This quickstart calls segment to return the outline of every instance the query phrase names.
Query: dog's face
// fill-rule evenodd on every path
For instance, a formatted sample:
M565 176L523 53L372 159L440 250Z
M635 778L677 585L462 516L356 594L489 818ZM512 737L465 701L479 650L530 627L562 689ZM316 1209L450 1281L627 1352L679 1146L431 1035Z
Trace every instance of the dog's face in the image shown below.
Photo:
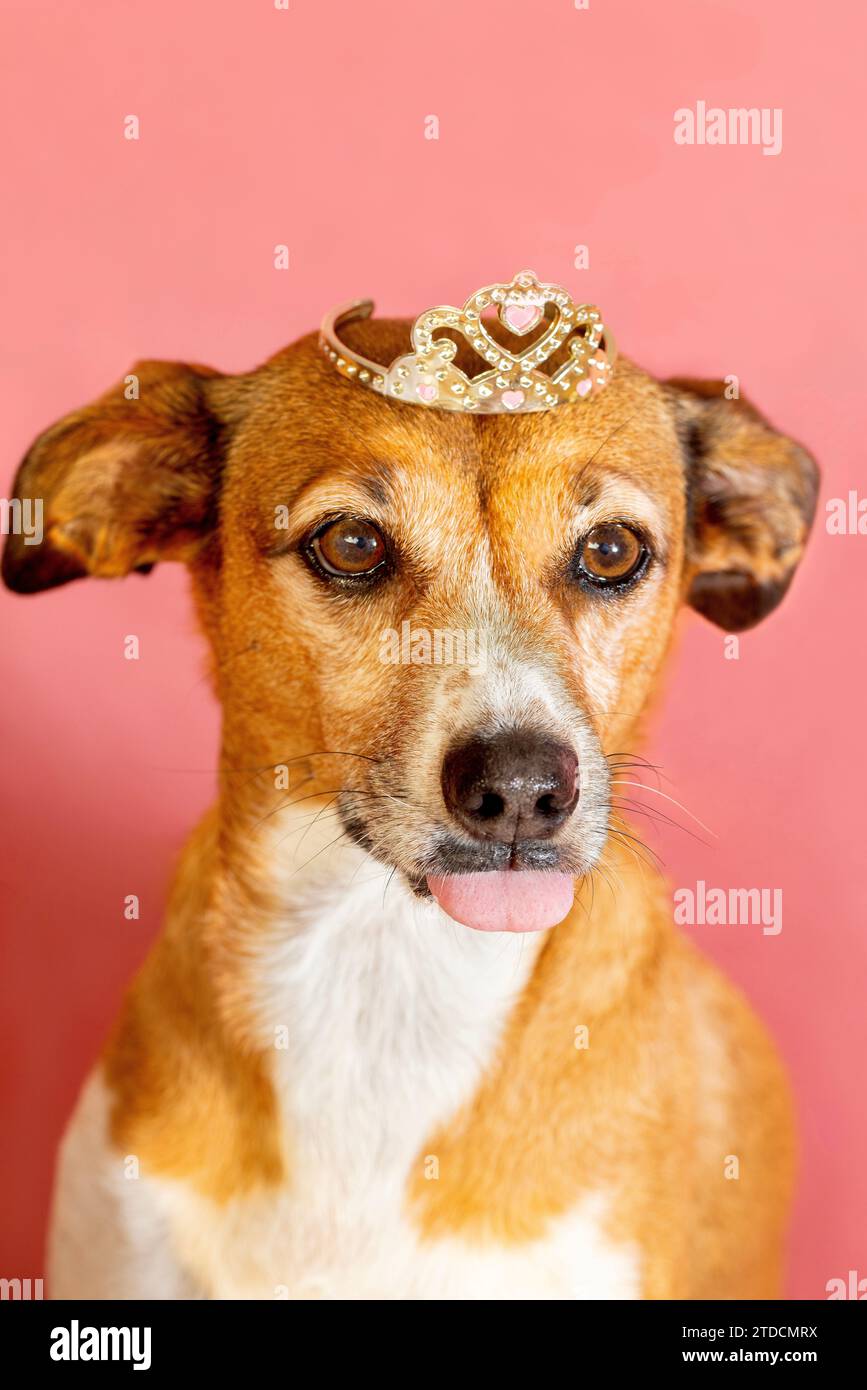
M677 609L684 599L729 631L752 625L780 601L800 557L815 503L815 467L802 449L769 428L751 408L699 383L659 384L622 360L607 391L588 403L528 416L469 418L381 400L335 374L307 338L247 377L227 378L196 368L144 363L124 386L43 434L21 467L17 495L45 499L45 540L37 547L11 536L3 562L9 586L29 593L90 573L116 576L170 557L190 563L224 708L227 774L249 767L294 766L298 796L334 796L344 831L462 922L486 928L545 927L561 919L571 903L572 880L596 864L609 832L610 762L627 752L669 642ZM346 333L355 349L386 363L406 347L406 325L373 321Z

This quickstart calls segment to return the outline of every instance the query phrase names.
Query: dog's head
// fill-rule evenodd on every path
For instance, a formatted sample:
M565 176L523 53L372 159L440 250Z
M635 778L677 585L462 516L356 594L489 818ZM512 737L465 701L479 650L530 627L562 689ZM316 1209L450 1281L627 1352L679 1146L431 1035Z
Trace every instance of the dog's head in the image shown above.
M141 363L118 387L38 438L17 474L16 496L44 501L44 538L37 546L10 534L3 559L4 581L17 592L32 593L87 575L120 576L170 558L190 565L200 612L214 651L227 771L299 762L303 795L335 796L343 830L462 922L488 928L545 927L563 918L572 900L572 880L597 862L609 832L610 762L629 748L683 601L729 632L753 626L781 601L801 556L815 505L817 470L806 452L713 382L657 382L622 358L606 392L590 402L524 416L472 418L384 400L337 376L309 336L247 376L229 377L195 366ZM372 320L346 331L351 347L385 363L407 348L407 324Z

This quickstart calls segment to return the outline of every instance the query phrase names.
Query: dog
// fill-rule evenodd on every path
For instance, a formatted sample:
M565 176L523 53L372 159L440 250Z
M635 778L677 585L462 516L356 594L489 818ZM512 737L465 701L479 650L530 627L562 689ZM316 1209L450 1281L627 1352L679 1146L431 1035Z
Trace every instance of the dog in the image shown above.
M611 1299L769 1298L779 1294L795 1150L788 1085L774 1049L741 995L677 932L663 882L643 867L641 842L620 814L618 788L634 776L641 730L683 603L729 633L753 626L782 600L803 551L815 507L818 471L810 455L717 381L658 381L625 358L592 401L508 416L428 409L363 390L309 334L246 375L229 376L203 366L141 361L117 387L40 435L18 471L16 498L44 500L42 544L9 536L2 563L6 585L28 595L86 576L117 578L171 559L187 565L223 717L219 801L190 838L177 873L163 931L130 991L62 1142L50 1226L49 1290L58 1298ZM347 352L384 364L408 350L408 322L371 318L346 325ZM435 633L476 634L478 661L432 659ZM410 633L410 657L386 651L383 634Z

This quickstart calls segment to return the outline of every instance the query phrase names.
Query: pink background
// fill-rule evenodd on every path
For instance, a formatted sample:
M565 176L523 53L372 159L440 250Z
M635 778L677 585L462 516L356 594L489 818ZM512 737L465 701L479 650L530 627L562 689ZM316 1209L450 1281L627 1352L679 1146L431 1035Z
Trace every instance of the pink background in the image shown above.
M859 7L796 2L595 0L582 12L569 0L303 3L279 12L270 0L93 0L76 8L42 0L4 0L1 95L5 144L3 258L10 294L2 335L3 490L34 434L117 379L139 355L185 358L243 370L313 325L332 303L370 292L386 312L414 313L528 266L603 305L624 350L658 373L739 374L745 393L815 452L824 470L823 502L863 480L862 354L864 185L852 138L860 124L864 42ZM2 593L2 866L2 1276L39 1275L53 1151L77 1087L158 924L175 853L213 792L218 725L182 571L167 565L146 580L81 584L25 601ZM689 618L651 748L674 794L718 833L711 849L674 830L656 839L674 885L782 887L785 926L777 939L750 927L693 929L705 948L742 984L779 1039L797 1086L804 1157L787 1286L794 1297L823 1298L827 1279L867 1268L867 1125L864 1107L863 640L866 537L826 535L821 510L811 550L787 604L724 661L722 633ZM672 112L697 102L783 108L783 152L773 159L756 147L676 147ZM141 895L142 922L124 921L123 897ZM125 634L139 634L141 660L123 660ZM573 269L574 245L590 246L590 271ZM289 245L290 270L273 269L275 244ZM139 142L122 138L127 114L141 118ZM424 117L439 117L440 140L423 139Z

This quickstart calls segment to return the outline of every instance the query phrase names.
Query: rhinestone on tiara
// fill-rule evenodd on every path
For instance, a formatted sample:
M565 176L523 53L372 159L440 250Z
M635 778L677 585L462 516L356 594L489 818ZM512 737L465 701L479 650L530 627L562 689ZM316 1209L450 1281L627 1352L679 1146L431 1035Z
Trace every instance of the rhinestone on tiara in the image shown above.
M341 375L394 400L440 410L512 414L551 409L570 402L589 400L608 384L616 356L616 345L596 306L575 304L566 290L556 284L540 283L531 271L522 271L509 283L489 285L473 294L460 309L445 305L428 309L414 321L411 336L414 352L399 357L387 367L360 356L340 341L339 330L348 323L369 317L374 307L372 300L351 301L326 315L320 330L320 347ZM458 344L450 337L435 335L444 328L464 337L479 358L490 366L471 378L453 364ZM509 350L492 336L482 317L486 310L495 310L501 325L519 338L541 329L522 350ZM564 346L568 355L551 373L542 370L543 364Z

